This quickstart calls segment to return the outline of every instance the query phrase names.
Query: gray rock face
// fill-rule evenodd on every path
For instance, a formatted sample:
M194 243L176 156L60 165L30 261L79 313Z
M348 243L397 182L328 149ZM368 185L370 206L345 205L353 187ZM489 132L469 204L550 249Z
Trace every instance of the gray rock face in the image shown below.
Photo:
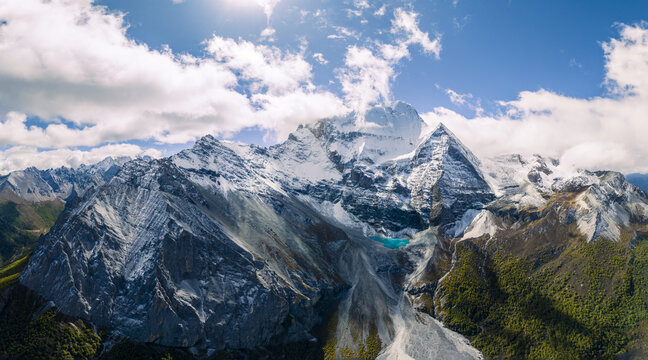
M449 227L469 209L480 209L495 197L481 172L479 160L442 124L430 131L424 131L424 122L412 108L403 103L397 103L391 108L379 107L369 111L362 126L353 125L353 116L324 120L306 129L299 129L289 141L305 144L307 148L320 147L332 163L330 167L337 169L342 177L341 181L325 181L310 195L322 200L340 202L345 209L376 230L387 235L423 230L431 225L445 225Z
M576 222L581 233L590 241L600 238L616 241L621 235L622 231L634 223L642 223L648 220L648 199L640 189L626 181L622 174L610 171L593 172L562 167L557 160L547 159L537 155L527 158L517 155L501 157L488 161L485 171L487 179L497 196L496 200L489 204L488 208L503 217L510 215L515 218L521 214L521 221L533 220L546 215L547 206L553 203L556 197L569 194L573 199L567 202L561 201L560 220L565 224Z
M456 354L458 358L474 358L479 354L456 335L429 318L428 325L414 325L417 317L402 295L402 282L392 283L393 278L402 278L415 267L402 252L384 248L369 235L409 236L434 224L450 226L468 209L480 209L493 196L479 169L479 162L443 125L429 132L415 110L403 103L372 109L360 122L354 114L299 128L285 143L268 148L224 142L207 135L191 149L162 160L138 160L127 163L111 180L71 202L51 232L40 241L20 281L54 303L65 313L81 316L133 339L165 345L208 349L245 348L310 339L312 327L322 318L321 308L342 299L338 331L339 345L355 346L351 334L342 322L355 322L363 335L376 326L385 345L412 325L417 338L430 340L441 354ZM431 255L436 243L433 234L421 240L416 252ZM390 348L390 353L401 351L402 342ZM366 311L353 312L359 306Z
M270 187L257 192L215 193L188 180L214 177L217 183L220 176L209 171L197 172L177 167L171 159L159 161L137 161L128 163L114 179L94 193L79 199L78 205L66 212L60 222L41 243L21 279L23 283L55 302L63 312L84 317L99 325L110 327L135 340L171 346L205 346L211 348L245 348L267 344L277 338L285 341L305 339L317 319L317 304L322 297L340 290L343 286L325 262L333 255L327 249L327 241L344 241L345 234L322 221L316 213ZM208 151L203 140L192 154Z

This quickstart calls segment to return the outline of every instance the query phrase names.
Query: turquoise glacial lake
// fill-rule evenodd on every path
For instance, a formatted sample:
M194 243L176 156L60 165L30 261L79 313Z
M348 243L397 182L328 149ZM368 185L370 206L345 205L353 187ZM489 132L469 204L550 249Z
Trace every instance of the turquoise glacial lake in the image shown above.
M369 239L380 242L386 247L392 249L394 249L405 246L409 243L409 240L405 239L395 238L386 238L373 236Z

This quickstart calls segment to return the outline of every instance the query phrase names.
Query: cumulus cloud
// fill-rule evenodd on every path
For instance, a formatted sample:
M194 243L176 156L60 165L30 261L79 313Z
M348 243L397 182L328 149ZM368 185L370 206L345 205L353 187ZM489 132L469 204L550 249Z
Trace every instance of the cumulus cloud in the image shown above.
M619 25L619 36L603 44L606 74L605 80L609 95L587 99L564 96L547 90L521 92L516 100L502 103L503 109L502 114L491 116L480 116L470 119L448 109L439 107L422 116L431 124L443 122L469 146L481 156L491 156L503 153L517 152L524 154L538 153L559 158L564 164L591 169L610 169L626 172L648 172L648 148L646 144L648 104L648 31L646 23L631 25Z
M267 129L280 140L298 124L346 112L348 103L358 110L381 99L388 100L395 66L403 57L409 57L408 45L419 43L426 52L437 52L426 34L419 30L416 13L397 10L392 24L395 44L378 44L372 49L354 46L348 48L344 68L338 71L346 101L312 84L312 67L305 59L305 47L298 52L283 51L273 46L255 44L249 41L215 36L205 42L206 57L175 53L168 47L156 50L128 38L123 14L93 4L91 0L14 1L0 0L0 107L0 146L18 146L22 148L72 148L81 146L92 147L135 139L157 141L163 143L185 143L205 134L228 135L247 127ZM278 0L257 0L269 20ZM359 39L361 35L347 28L334 27L339 37ZM28 115L43 119L45 126L29 126ZM365 1L354 1L355 8L366 9L371 6ZM312 59L321 63L328 62L321 53L316 53ZM273 34L270 25L263 34L270 38ZM3 156L17 153L4 151Z
M370 49L352 46L347 49L345 60L345 68L339 70L339 79L342 86L342 90L346 95L346 100L350 107L363 114L369 105L376 102L381 99L386 100L390 98L390 83L394 75L393 63L380 56L375 55Z
M312 75L311 70L311 65L304 59L302 54L284 52L275 47L255 44L241 39L237 40L215 36L207 42L207 50L217 62L238 73L240 78L251 82L251 89L254 93L265 90L272 94L280 94L295 90L303 86L309 86Z
M276 30L270 26L268 26L262 30L261 34L260 34L262 39L272 42L275 40L274 35L276 32Z
M244 119L252 119L246 97L233 90L238 80L233 73L215 61L175 55L168 49L157 51L128 39L121 14L109 13L102 7L93 6L90 1L50 1L26 0L18 2L3 0L0 4L0 16L7 23L0 28L0 102L11 110L27 113L49 120L60 116L85 127L81 135L68 140L73 146L75 141L92 142L96 144L133 138L158 138L173 130L186 140L199 135L193 129L193 122L201 122L213 132L219 129L234 130L240 126L226 121L234 116ZM187 119L182 124L177 118Z
M329 92L311 92L301 89L278 96L272 96L268 94L260 94L254 95L252 99L261 109L257 111L256 115L263 120L265 128L271 131L275 139L281 140L287 138L288 134L296 129L298 125L308 123L314 120L341 114L348 112L350 110L343 106L341 99Z
M303 58L303 54L283 53L275 47L256 45L245 41L214 37L205 44L210 56L202 58L173 53L171 49L156 50L127 38L123 14L110 12L103 7L93 5L91 0L53 1L26 0L20 1L0 0L0 106L10 113L0 117L0 145L49 146L91 146L134 139L150 139L168 143L184 143L206 134L230 134L250 126L275 129L284 126L280 114L290 113L277 107L289 91L295 91L306 105L312 103L312 109L324 109L315 101L334 98L330 93L318 89L310 83L310 66ZM310 111L304 112L315 117L329 116L343 110L341 103L333 104L329 101L327 110L320 114ZM25 114L37 116L50 124L44 128L25 125ZM266 1L264 7L268 15L277 1ZM253 83L247 92L237 91L248 83ZM269 114L266 104L270 105L279 114ZM61 118L73 123L73 127L65 125ZM291 126L294 118L288 117L285 122Z
M388 103L391 99L391 82L395 79L396 75L394 68L403 58L410 58L410 53L408 47L413 44L418 44L422 46L425 53L432 54L438 59L441 50L440 37L430 40L429 34L419 29L418 22L418 14L412 11L406 11L398 7L394 12L394 16L390 32L396 36L394 43L386 43L376 42L371 46L348 46L345 58L345 67L338 69L338 78L341 84L347 105L362 115L370 105L382 101Z

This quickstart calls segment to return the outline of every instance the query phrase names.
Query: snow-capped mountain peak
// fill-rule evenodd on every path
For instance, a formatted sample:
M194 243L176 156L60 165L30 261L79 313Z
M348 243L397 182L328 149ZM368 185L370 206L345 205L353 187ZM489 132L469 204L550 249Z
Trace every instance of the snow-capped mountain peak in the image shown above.
M369 134L394 137L398 137L414 141L420 136L421 130L424 123L414 108L410 105L402 101L398 101L388 106L377 106L372 108L367 111L363 119L359 119L358 131Z
M411 106L398 102L371 108L361 120L353 113L298 127L285 142L268 148L225 141L206 135L192 147L166 159L129 161L107 184L89 192L65 210L62 219L40 243L20 280L71 314L82 316L134 339L166 345L209 349L244 348L311 339L310 332L330 300L339 301L337 345L352 347L373 328L390 351L424 340L436 343L424 357L475 358L478 354L460 343L447 340L446 331L426 315L415 312L405 293L407 288L421 285L407 280L415 267L421 270L420 280L449 239L487 236L496 237L552 210L558 211L557 221L573 224L589 239L616 236L635 219L645 220L648 215L648 199L616 173L566 172L557 161L540 157L510 156L481 162L443 123L425 133L423 121ZM369 237L388 237L412 242L403 250L391 251ZM415 321L421 318L429 319L425 327Z

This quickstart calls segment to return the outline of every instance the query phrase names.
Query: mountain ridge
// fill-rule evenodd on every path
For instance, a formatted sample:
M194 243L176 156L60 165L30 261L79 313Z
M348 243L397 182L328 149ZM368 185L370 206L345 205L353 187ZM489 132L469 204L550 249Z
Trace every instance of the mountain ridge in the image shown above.
M130 161L108 182L78 197L47 236L42 238L20 282L56 304L63 312L84 318L138 341L190 348L198 354L227 349L247 348L312 339L311 330L318 324L331 328L323 337L327 356L341 356L342 352L358 354L370 343L382 343L381 359L395 356L481 358L480 352L435 319L436 288L450 268L457 239L496 238L530 222L544 220L559 203L559 223L581 232L588 242L617 237L648 217L648 198L616 173L576 171L567 177L557 161L536 156L528 159L516 155L482 162L442 124L424 134L424 122L410 105L401 102L371 109L360 121L354 113L300 127L283 143L267 148L221 141L207 135L190 148L168 158ZM402 249L388 249L369 237L407 238L410 243ZM430 348L415 347L423 340Z

